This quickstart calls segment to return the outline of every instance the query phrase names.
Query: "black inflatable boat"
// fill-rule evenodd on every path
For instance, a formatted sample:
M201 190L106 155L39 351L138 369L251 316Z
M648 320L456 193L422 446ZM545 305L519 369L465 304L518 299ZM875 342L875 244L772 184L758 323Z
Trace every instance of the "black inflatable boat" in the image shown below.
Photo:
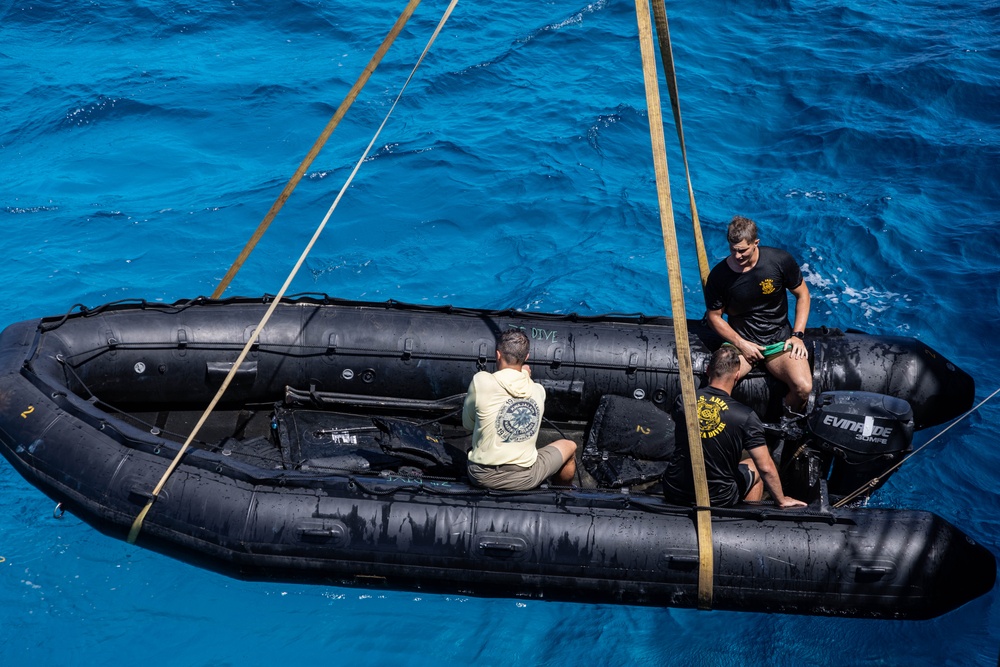
M281 302L232 384L146 515L138 543L241 578L299 580L469 594L691 607L697 603L698 551L693 509L667 504L657 490L657 475L670 448L672 424L664 412L680 391L671 319L638 315L590 317L351 302L308 296ZM812 410L799 436L771 429L785 485L812 504L800 511L780 511L767 503L712 510L715 568L713 607L723 609L892 618L928 618L950 610L992 589L996 573L995 557L946 521L926 511L831 507L828 501L887 473L909 449L911 431L948 420L971 408L974 386L969 376L919 341L818 328L807 332L816 389ZM196 300L172 304L122 303L9 326L0 337L0 450L23 476L68 509L108 533L123 538L267 309L267 299ZM495 333L512 326L530 333L533 376L547 389L545 440L567 435L582 443L579 485L514 493L487 491L470 486L462 471L469 438L456 418L469 380L478 369L491 369ZM754 374L741 383L737 396L773 422L785 388L766 375ZM719 340L697 322L689 323L695 368L702 369Z

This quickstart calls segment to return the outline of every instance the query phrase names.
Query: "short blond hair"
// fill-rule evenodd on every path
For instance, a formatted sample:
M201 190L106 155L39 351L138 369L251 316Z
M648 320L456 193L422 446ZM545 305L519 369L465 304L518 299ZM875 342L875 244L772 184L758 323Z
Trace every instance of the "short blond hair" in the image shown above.
M738 215L733 217L729 224L727 232L727 239L730 245L734 245L741 242L752 243L758 239L758 230L755 222L747 217Z

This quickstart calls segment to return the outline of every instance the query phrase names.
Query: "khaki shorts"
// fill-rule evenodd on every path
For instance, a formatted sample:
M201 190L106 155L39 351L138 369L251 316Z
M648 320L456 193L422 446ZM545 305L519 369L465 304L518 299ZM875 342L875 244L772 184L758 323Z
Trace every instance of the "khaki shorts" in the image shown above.
M537 459L531 467L525 467L514 465L486 466L469 462L467 468L469 476L476 485L498 490L529 490L537 487L543 482L560 470L563 464L562 455L559 449L551 445L547 445L537 451Z

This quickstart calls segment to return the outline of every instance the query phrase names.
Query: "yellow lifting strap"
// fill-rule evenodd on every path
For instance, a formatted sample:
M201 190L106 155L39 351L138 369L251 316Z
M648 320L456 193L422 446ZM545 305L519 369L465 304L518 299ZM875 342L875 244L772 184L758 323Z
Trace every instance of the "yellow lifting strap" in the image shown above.
M258 227L210 297L216 299L220 298L268 228L271 223L288 199L339 123L345 115L376 68L419 4L421 0L411 0L408 4L390 31L324 129Z
M653 0L653 12L668 91L670 97L686 178L690 208L692 213L692 224L702 287L706 282L710 269L697 211L687 155L680 110L676 76L664 0Z
M450 3L431 36L417 62L382 122L363 153L356 163L352 171L283 284L237 357L219 389L182 445L150 495L149 500L134 520L127 538L129 544L135 543L148 513L158 498L166 483L176 469L185 453L227 390L241 365L257 342L258 338L304 263L361 166L370 153L418 67L426 56L456 6L458 0L450 0Z
M671 200L657 75L648 0L635 0L654 164L662 233L668 273L680 380L686 418L686 425L695 487L699 558L698 608L711 609L713 593L714 559L710 506L696 405L696 397L676 234Z

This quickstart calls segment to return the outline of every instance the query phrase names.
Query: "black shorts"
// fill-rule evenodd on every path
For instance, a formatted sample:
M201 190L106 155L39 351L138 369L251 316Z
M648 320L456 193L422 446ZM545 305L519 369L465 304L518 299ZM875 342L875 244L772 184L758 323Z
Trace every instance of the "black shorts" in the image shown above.
M738 469L740 474L737 476L736 481L739 490L740 500L744 499L749 491L756 482L757 474L746 464L740 462Z

